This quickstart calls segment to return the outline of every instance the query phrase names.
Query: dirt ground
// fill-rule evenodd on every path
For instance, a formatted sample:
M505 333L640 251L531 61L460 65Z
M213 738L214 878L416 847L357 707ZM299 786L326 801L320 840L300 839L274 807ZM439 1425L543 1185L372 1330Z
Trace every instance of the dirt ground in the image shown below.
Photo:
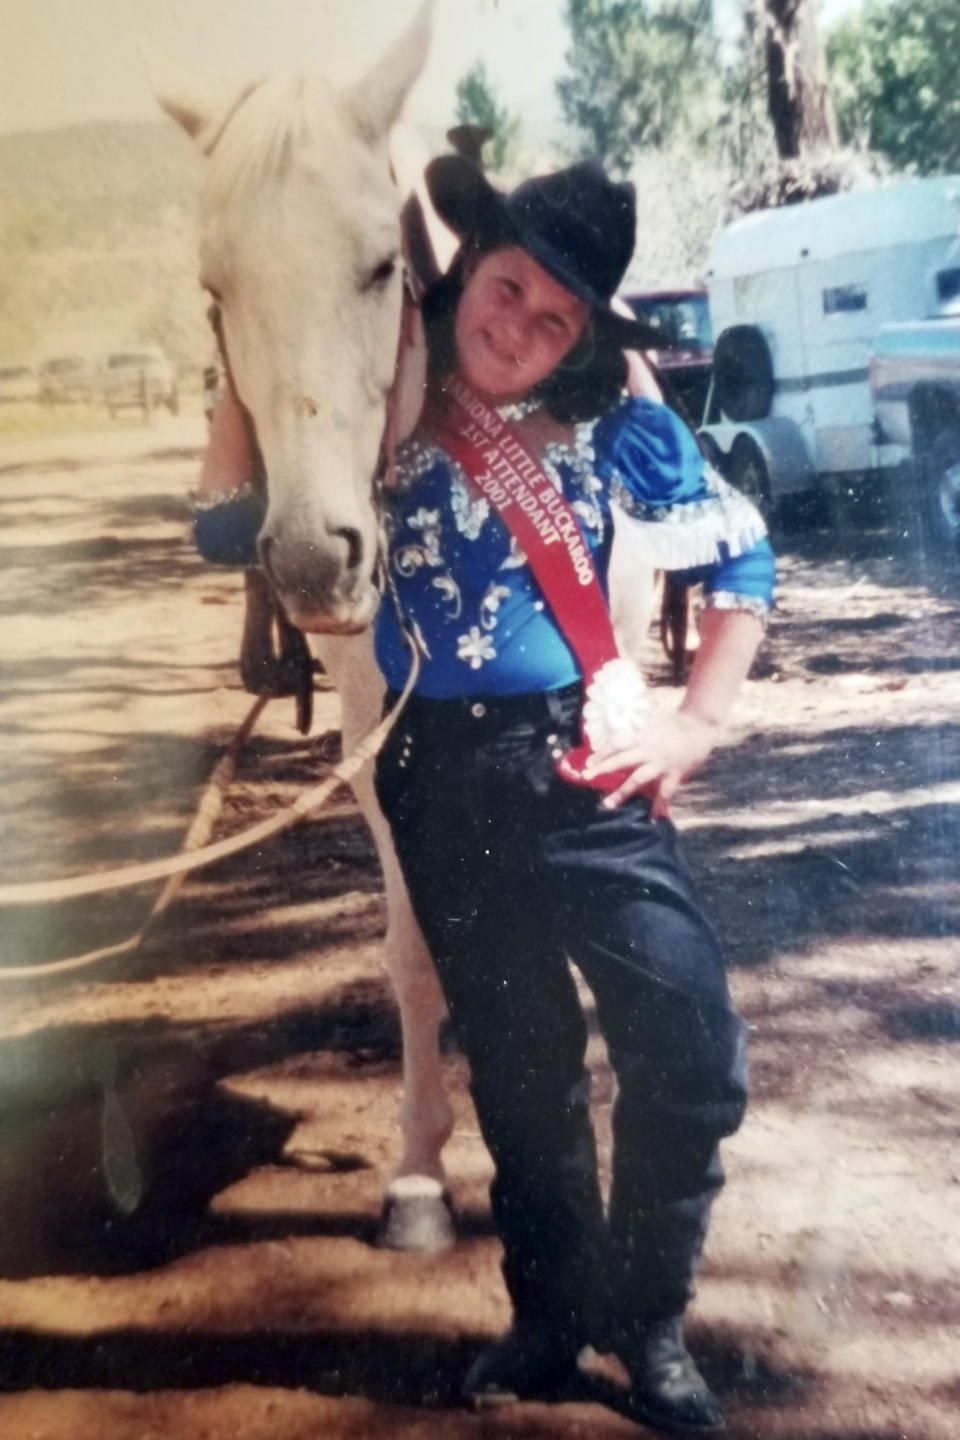
M399 1038L378 955L384 913L370 843L348 799L277 843L196 876L136 956L70 976L0 986L0 1433L11 1440L318 1440L617 1437L641 1432L614 1408L610 1378L589 1378L571 1402L472 1415L456 1406L457 1380L474 1353L508 1320L484 1190L490 1174L455 1053L447 1060L461 1118L447 1158L463 1236L452 1252L430 1259L384 1253L372 1245L380 1195L397 1149ZM692 1346L724 1402L732 1436L782 1440L956 1440L959 1408L960 1221L957 807L960 796L960 569L918 553L894 533L852 522L785 538L779 610L731 740L690 787L676 814L730 958L732 987L752 1033L753 1104L745 1127L726 1147L730 1183L718 1206L690 1329ZM202 783L249 701L236 680L239 578L204 567L190 549L187 500L203 423L197 417L6 447L0 461L1 856L3 882L70 873L165 853L177 847ZM296 736L289 702L274 703L245 758L221 830L265 814L322 774L338 751L336 698L321 691L312 737ZM0 915L3 966L45 961L121 938L141 920L152 897L143 891ZM599 1041L592 1041L600 1151L607 1156L611 1084ZM660 657L650 648L658 702L675 704Z

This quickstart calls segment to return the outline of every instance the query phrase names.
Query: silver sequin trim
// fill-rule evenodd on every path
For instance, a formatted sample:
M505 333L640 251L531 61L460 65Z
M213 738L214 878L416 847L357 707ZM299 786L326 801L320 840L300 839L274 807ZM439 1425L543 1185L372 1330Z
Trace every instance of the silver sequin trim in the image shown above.
M197 495L194 500L194 511L199 512L207 512L223 506L256 497L258 493L252 482L248 481L230 491L210 493Z
M751 613L766 626L772 607L763 597L742 594L733 591L719 590L704 595L704 608L731 611L739 610Z
M420 480L423 475L438 465L443 465L455 479L466 485L466 477L461 466L450 458L438 445L411 438L398 448L396 460L396 480L397 490L407 491Z

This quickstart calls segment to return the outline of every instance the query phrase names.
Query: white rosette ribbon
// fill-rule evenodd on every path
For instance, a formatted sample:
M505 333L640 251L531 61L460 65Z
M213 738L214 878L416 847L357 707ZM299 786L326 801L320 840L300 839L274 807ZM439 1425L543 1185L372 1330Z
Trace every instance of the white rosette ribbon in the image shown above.
M607 662L596 671L586 688L583 712L583 733L589 749L593 753L625 749L637 741L646 724L650 709L646 686L643 677L632 661L620 656Z

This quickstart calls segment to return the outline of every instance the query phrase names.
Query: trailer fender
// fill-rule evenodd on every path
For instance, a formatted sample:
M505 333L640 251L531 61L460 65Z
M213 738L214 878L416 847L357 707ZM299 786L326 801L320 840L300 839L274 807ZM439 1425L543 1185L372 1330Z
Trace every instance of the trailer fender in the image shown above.
M758 448L767 470L771 499L776 500L780 495L812 489L816 484L816 473L803 431L794 421L784 417L768 417L761 420L743 423L718 423L702 427L698 433L711 453L720 455L718 467L723 473L728 463L736 441L742 436Z

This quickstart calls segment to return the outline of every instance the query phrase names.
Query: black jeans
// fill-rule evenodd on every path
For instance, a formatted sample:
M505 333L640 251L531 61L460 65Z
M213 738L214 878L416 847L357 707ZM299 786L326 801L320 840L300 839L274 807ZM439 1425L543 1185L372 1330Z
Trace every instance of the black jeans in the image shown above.
M652 822L641 798L612 813L600 809L598 792L569 785L555 774L553 752L578 738L579 687L550 694L479 701L411 700L381 755L376 779L416 912L435 959L457 1037L469 1060L478 1121L497 1168L491 1192L494 1219L504 1246L504 1274L518 1318L548 1323L575 1336L628 1333L648 1320L681 1314L690 1296L713 1196L723 1183L717 1142L738 1128L746 1102L743 1027L731 1008L719 947L698 904L670 822ZM601 1203L584 1059L587 1031L567 958L574 960L590 988L617 1081L612 1185L606 1218Z

